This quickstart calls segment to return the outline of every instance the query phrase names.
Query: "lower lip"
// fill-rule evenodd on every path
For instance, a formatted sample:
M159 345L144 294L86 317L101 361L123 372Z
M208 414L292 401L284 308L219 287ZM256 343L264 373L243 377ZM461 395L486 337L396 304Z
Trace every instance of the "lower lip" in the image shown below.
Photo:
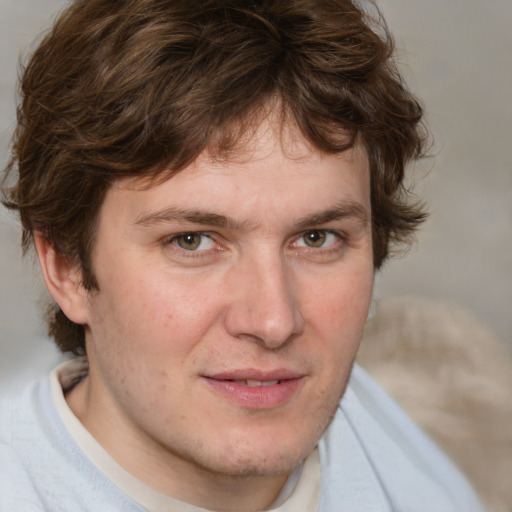
M268 409L278 407L282 405L290 399L297 391L303 382L303 378L290 379L284 380L279 383L274 385L253 387L227 380L218 380L210 378L204 378L209 386L229 400L242 407L253 409Z

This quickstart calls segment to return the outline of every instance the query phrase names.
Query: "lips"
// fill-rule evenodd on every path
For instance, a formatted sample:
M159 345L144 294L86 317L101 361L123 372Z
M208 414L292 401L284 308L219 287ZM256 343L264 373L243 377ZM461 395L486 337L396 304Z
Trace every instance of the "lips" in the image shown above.
M303 376L303 373L284 368L271 370L264 370L254 369L238 369L206 375L207 378L218 380L223 380L238 381L242 382L246 381L264 382L277 381L281 381L299 378Z
M260 370L237 370L203 377L204 379L214 393L236 406L251 409L272 409L283 405L294 397L302 386L304 379L304 375L290 370L280 369L273 371L261 371Z

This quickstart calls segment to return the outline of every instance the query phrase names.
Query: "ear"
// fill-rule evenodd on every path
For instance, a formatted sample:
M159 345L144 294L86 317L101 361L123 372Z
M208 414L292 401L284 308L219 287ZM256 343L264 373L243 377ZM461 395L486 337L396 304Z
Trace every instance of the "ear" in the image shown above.
M34 235L34 239L39 261L44 281L48 290L65 315L72 321L77 324L87 324L87 309L86 304L87 292L81 284L80 272L76 265L72 265L65 257L57 253L52 244L40 233L36 232Z

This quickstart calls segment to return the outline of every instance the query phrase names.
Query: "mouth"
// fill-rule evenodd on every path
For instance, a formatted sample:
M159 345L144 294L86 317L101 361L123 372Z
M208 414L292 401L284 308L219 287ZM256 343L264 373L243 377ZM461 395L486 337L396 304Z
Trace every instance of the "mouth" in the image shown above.
M270 409L282 406L297 394L305 381L305 376L299 373L282 370L270 372L239 371L209 376L203 378L214 393L233 404L246 409Z
M230 381L235 383L236 384L243 385L251 387L263 387L276 385L282 382L281 380L270 380L266 381L252 380L246 379L248 380L236 380Z

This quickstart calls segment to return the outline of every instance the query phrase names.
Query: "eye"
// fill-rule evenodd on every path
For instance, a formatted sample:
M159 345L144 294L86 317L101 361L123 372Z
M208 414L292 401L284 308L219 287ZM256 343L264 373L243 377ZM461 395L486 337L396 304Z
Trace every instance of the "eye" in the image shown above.
M213 248L215 244L211 237L202 233L196 232L189 232L187 233L183 233L175 236L169 241L174 245L184 250L189 251L204 251Z
M296 246L301 247L318 248L322 248L331 246L335 244L339 239L339 238L336 234L329 231L323 230L311 230L304 233L296 242Z

